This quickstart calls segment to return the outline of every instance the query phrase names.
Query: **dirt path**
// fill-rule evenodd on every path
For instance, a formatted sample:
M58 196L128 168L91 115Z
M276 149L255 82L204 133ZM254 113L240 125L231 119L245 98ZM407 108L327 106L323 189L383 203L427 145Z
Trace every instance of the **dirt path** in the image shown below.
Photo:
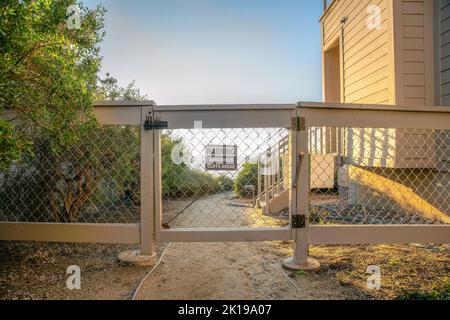
M320 299L358 298L358 296L348 289L342 287L337 280L332 281L317 279L313 281L305 281L305 279L295 279L281 268L281 260L289 255L289 246L281 250L272 243L172 243L163 258L161 265L145 282L137 299L156 299L160 300L171 299ZM260 209L253 208L244 201L234 198L233 193L221 193L197 200L170 224L171 228L233 228L275 227L288 224L287 219L280 219L263 215ZM173 217L176 210L182 210L180 205L185 207L187 203L168 202L163 206L166 215ZM322 287L318 291L317 286Z
M264 243L174 243L170 245L159 266L144 283L137 297L142 300L151 299L161 300L172 299L190 300L196 299L392 299L402 294L403 290L428 290L435 287L444 288L449 274L448 266L449 261L447 248L443 251L442 255L407 246L389 246L313 247L310 253L321 261L322 267L317 273L288 273L281 268L281 261L292 253L292 243L284 242L266 242ZM287 221L262 215L260 210L249 207L234 198L231 193L223 193L198 200L173 222L171 227L193 228L278 226ZM383 269L384 285L386 289L374 292L367 289L367 269L368 265L378 265ZM423 264L430 266L429 272L423 273ZM404 263L400 258L407 257ZM403 271L404 265L409 273ZM416 285L426 282L425 286Z
M174 299L188 300L195 299L353 299L360 298L363 294L353 287L344 287L335 279L313 275L306 277L294 277L282 269L280 262L286 256L287 252L276 247L271 243L174 243L167 251L160 266L144 284L137 299L155 299L159 300Z
M190 204L178 218L172 220L170 224L172 228L176 227L191 228L239 228L246 227L250 228L287 226L288 222L287 218L267 216L262 214L261 209L253 208L250 201L236 199L232 192L225 192L201 198ZM182 202L170 201L163 205L163 213L168 217L162 220L166 221L174 217L175 213L180 211L190 203L186 201Z

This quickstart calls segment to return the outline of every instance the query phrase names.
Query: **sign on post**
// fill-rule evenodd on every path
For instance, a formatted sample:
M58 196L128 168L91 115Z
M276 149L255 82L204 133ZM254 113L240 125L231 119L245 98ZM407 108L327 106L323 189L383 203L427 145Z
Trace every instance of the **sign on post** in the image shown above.
M210 145L206 147L206 171L237 171L237 145Z

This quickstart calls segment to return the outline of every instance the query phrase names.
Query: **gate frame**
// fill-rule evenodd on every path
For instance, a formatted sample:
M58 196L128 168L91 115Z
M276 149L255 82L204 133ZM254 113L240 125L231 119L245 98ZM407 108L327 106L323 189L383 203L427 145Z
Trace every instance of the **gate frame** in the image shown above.
M195 121L202 121L204 129L263 128L285 128L289 130L294 147L296 136L292 134L292 117L296 115L296 108L294 104L261 104L259 105L203 105L155 106L153 110L154 120L168 122L168 129L194 129ZM167 230L162 230L162 203L161 180L161 149L160 140L161 130L154 130L155 176L154 184L155 196L155 241L160 242L231 242L254 241L286 241L295 240L296 235L291 226L291 221L287 227L269 228L179 228ZM290 207L290 216L296 204L291 200ZM290 162L292 168L295 162Z

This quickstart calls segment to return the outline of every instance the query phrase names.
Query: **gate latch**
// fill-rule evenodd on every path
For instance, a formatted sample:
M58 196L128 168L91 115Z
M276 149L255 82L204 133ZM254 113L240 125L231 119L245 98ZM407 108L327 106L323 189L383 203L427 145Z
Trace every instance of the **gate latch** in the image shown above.
M292 218L292 228L295 229L302 229L306 228L306 216L304 215L293 215Z
M151 115L147 115L146 119L144 123L144 127L145 131L158 130L167 129L168 127L168 122L166 121L162 121L154 119L153 118Z

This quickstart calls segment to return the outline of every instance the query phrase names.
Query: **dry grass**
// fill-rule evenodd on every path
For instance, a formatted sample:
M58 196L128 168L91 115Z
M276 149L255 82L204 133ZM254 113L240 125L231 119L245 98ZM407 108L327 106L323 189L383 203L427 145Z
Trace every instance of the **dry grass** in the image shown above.
M419 247L412 245L381 245L377 246L320 246L312 248L311 254L321 262L322 266L318 274L337 278L342 285L356 287L376 299L394 299L407 292L430 292L434 290L445 291L450 283L450 252L447 246L437 246ZM366 270L369 265L375 265L381 267L381 290L367 290L367 275Z
M106 245L77 245L30 243L0 243L0 299L129 299L138 283L144 276L149 268L139 268L120 263L115 256L130 246ZM387 246L318 246L311 248L311 255L318 259L323 266L317 273L291 275L298 285L312 286L320 292L321 288L332 282L342 287L342 293L351 292L352 294L341 298L360 299L394 299L406 292L429 292L433 290L444 291L450 280L450 251L448 246L436 246L420 247L412 245L391 245ZM273 260L265 262L277 266L281 258L291 252L293 245L287 241L267 244L261 244L264 250L264 259ZM80 265L82 272L82 290L70 291L66 289L66 268L71 264ZM382 287L380 291L368 290L366 285L367 277L366 270L368 265L378 265L382 271ZM224 251L223 264L230 263ZM245 268L254 268L253 264L244 262ZM159 254L166 245L162 245L158 249Z

